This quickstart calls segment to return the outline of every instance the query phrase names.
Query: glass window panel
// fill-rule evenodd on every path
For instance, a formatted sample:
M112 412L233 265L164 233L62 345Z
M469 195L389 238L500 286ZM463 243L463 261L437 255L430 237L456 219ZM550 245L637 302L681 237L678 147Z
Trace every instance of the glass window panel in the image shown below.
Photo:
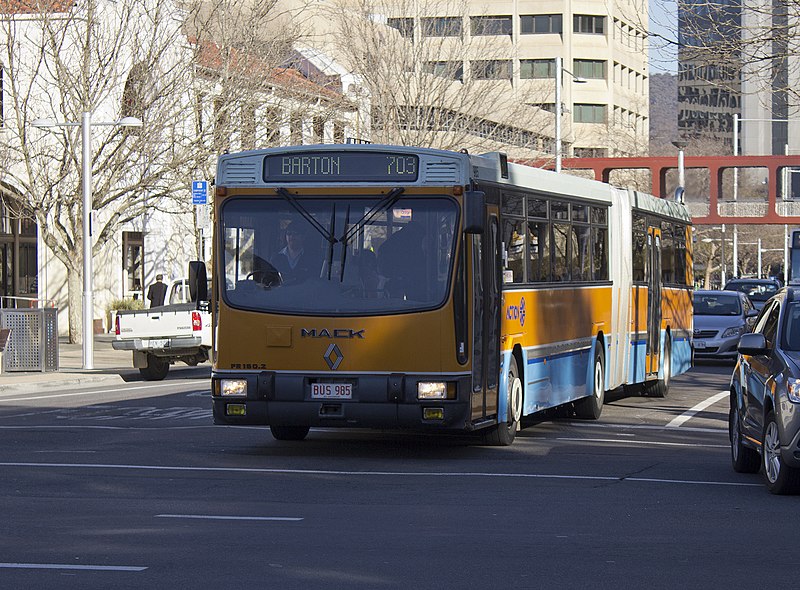
M607 209L603 207L591 207L591 214L592 218L591 220L593 224L602 225L607 225Z
M529 258L528 275L528 282L546 282L550 280L551 265L549 241L549 224L546 222L529 221L528 224L528 254Z
M505 282L522 283L525 279L524 275L525 247L525 224L523 219L518 219L506 218L503 222L503 242L506 248L507 260L506 270L511 271L512 275L511 280Z
M592 227L593 242L592 259L593 257L592 274L593 280L608 280L608 259L607 255L608 241L608 234L606 228Z
M527 216L541 219L547 219L547 200L529 197L527 201Z
M572 204L572 220L576 222L588 222L588 206L584 205Z
M507 215L524 216L524 197L518 194L506 192L502 192L502 214Z
M641 282L645 281L646 271L646 226L646 220L640 216L635 216L633 222L633 234L632 239L633 250L632 254L633 260L632 268L634 281Z
M551 205L551 219L556 220L569 220L569 204L561 202L552 202Z
M591 280L591 232L589 226L572 226L571 239L572 274L571 279L574 281L587 281Z
M570 268L568 255L570 227L568 224L563 224L557 223L553 225L553 272L552 281L570 281L569 271L570 273Z

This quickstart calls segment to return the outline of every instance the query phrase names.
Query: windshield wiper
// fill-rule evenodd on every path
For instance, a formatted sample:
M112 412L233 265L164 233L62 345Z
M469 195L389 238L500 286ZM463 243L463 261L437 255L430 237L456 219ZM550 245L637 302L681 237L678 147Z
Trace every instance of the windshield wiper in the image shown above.
M348 229L345 224L345 231L339 240L345 246L356 233L374 219L379 214L393 206L401 196L405 189L401 187L398 187L393 189L380 201L364 214L362 218Z
M337 241L332 232L328 232L324 226L318 221L300 204L296 198L283 188L277 188L276 193L285 199L305 220L309 222L316 231L327 241L332 245L336 243Z

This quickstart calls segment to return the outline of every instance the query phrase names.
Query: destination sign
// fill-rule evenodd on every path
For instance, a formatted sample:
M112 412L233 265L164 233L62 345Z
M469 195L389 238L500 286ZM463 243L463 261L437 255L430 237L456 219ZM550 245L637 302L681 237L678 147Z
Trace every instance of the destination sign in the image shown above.
M409 154L365 152L304 152L304 153L269 155L264 158L264 182L414 182L418 179L419 160L418 156Z

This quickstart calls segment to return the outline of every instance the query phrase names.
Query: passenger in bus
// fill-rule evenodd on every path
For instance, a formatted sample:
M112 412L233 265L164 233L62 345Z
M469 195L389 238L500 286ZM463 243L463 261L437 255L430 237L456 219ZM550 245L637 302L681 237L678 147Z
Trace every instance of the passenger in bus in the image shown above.
M422 224L412 220L405 227L394 233L384 242L378 251L377 260L379 274L386 278L384 289L388 296L394 298L404 298L418 300L423 297L425 290L425 252L423 244L425 237L425 230Z
M305 249L306 230L296 222L290 222L285 231L286 246L273 255L269 262L279 271L284 285L298 284L313 275Z

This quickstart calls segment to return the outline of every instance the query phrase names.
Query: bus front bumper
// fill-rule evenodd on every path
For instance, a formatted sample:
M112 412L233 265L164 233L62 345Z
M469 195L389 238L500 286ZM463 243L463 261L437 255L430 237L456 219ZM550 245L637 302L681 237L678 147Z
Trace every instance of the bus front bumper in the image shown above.
M270 372L239 374L213 372L212 377L213 423L225 425L295 425L299 426L431 430L463 430L471 428L471 378L469 374L430 376L399 374L370 376L358 375L336 375L335 380L329 375L295 375ZM350 384L350 399L319 399L314 397L312 384L329 382ZM449 399L417 399L418 382L444 381L450 385ZM246 381L246 396L221 396L221 381L233 379Z

